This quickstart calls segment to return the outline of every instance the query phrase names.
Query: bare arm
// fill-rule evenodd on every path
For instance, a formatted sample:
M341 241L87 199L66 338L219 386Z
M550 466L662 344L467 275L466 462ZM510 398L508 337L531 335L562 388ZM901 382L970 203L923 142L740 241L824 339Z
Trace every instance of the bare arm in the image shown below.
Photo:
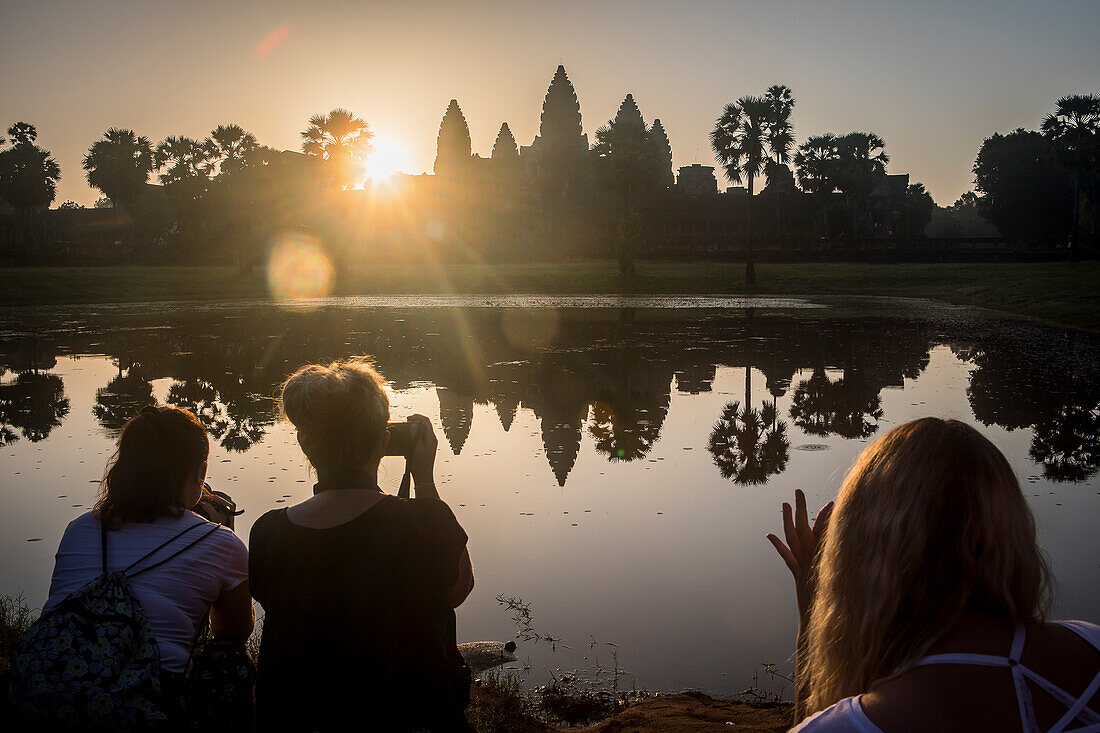
M418 499L422 498L441 499L434 481L434 463L438 442L429 418L415 413L407 419L417 426L414 436L415 446L408 462L414 483L415 495ZM458 560L458 576L455 584L446 590L445 599L451 608L457 608L468 597L474 586L473 570L468 548L464 548Z
M214 638L230 638L247 640L254 627L254 616L248 581L246 579L236 587L222 592L211 607L211 631Z
M797 490L794 512L788 503L783 503L783 521L786 544L774 534L768 534L767 539L772 543L792 574L795 582L799 621L796 643L796 660L795 683L796 687L795 720L800 721L805 715L809 684L808 678L804 671L808 641L808 628L814 592L813 566L817 553L825 534L834 505L832 501L820 510L812 528L809 522L804 492Z
M474 579L471 561L468 548L464 548L458 562L458 578L455 584L446 591L446 600L451 608L456 608L462 604L474 587Z

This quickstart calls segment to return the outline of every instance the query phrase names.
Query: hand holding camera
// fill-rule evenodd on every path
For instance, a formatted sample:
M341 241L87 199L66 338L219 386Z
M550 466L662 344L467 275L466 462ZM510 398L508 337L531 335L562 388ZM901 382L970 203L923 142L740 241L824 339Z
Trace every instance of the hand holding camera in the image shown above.
M238 510L233 499L226 492L212 490L208 483L204 482L199 500L193 510L209 521L225 526L230 529L234 529L234 523L235 517L243 514L243 510Z
M407 460L406 474L411 474L418 496L437 496L434 484L434 464L438 443L430 418L419 414L413 414L403 423L390 423L388 427L389 433L386 455L403 455Z

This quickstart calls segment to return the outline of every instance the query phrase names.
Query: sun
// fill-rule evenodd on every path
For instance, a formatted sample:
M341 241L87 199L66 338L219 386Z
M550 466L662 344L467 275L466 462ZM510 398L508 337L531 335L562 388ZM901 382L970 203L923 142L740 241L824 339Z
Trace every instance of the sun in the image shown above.
M399 172L407 172L409 165L408 156L401 142L389 136L383 135L376 135L372 141L373 150L364 167L367 178L376 182L384 180Z

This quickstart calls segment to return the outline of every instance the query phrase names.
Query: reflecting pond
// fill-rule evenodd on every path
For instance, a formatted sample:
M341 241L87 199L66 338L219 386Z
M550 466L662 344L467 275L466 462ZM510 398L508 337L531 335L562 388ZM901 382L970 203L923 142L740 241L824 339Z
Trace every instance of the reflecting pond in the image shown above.
M478 586L459 613L459 641L510 638L517 629L498 595L530 603L534 631L563 640L522 642L517 655L530 662L531 680L546 681L547 669L606 666L615 647L622 667L651 691L694 687L726 695L745 689L762 662L789 671L796 622L791 584L763 534L780 528L779 503L803 487L816 507L833 498L845 470L866 443L898 423L930 413L973 422L1008 455L1037 514L1041 539L1058 579L1057 616L1100 619L1100 478L1100 340L1094 335L914 300L516 298L352 298L280 307L265 303L164 304L0 310L0 498L1 593L23 593L36 608L45 600L54 550L66 523L90 506L118 430L140 406L154 400L194 410L213 435L209 482L231 493L246 512L237 524L243 538L261 512L309 497L313 480L274 399L281 379L302 363L370 353L390 383L395 418L417 411L430 416L440 432L439 489L469 533ZM383 463L385 489L395 491L403 469L398 458Z

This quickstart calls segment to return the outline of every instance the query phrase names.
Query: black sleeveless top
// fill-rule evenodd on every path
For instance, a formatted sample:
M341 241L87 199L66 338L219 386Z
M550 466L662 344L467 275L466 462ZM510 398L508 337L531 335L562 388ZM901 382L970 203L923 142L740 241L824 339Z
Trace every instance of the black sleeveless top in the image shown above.
M455 615L444 599L444 592L457 581L458 561L468 538L447 505L438 499L403 499L387 496L354 520L328 529L310 529L290 523L285 509L268 511L254 525L250 533L249 568L251 593L264 610L256 692L257 730L296 730L453 730L463 708L455 688L455 671L460 662L455 643Z

